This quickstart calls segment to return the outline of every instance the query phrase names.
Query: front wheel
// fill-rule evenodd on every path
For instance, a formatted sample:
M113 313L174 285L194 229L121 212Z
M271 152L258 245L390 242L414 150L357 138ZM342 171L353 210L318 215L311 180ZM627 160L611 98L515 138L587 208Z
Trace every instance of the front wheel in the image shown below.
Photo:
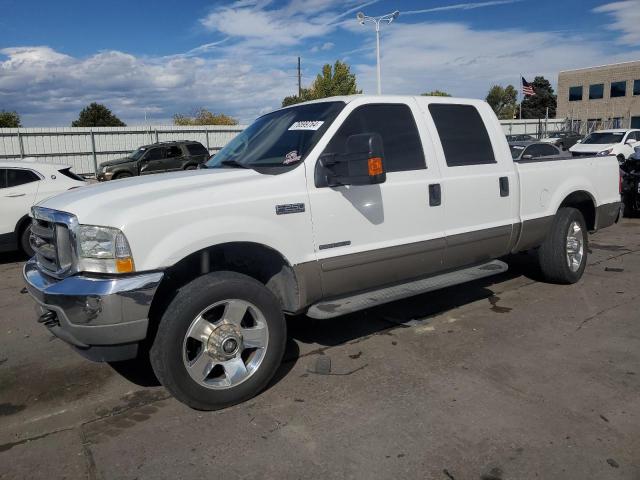
M29 222L22 230L20 236L20 247L23 252L29 257L34 257L35 253L30 244L31 222Z
M279 301L264 285L250 277L232 272L214 272L198 278L181 288L163 315L150 352L150 359L155 373L161 383L180 401L198 410L214 410L245 401L260 392L274 375L283 357L286 341L286 325Z
M551 229L538 251L538 261L543 274L546 280L553 283L572 284L580 280L586 267L587 259L587 247L588 241L586 223L581 212L574 208L566 207L558 210Z

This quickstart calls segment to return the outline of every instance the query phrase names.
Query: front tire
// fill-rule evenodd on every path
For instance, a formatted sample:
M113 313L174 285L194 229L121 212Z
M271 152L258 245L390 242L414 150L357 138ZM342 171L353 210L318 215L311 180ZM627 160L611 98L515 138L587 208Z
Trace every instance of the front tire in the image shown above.
M127 172L122 172L113 177L114 181L115 180L126 178L129 178L133 176L131 173Z
M248 400L264 389L279 367L284 353L286 341L286 325L279 301L265 286L251 277L233 272L214 272L196 279L181 288L162 316L150 353L150 360L157 378L175 398L193 408L201 410L216 410Z
M21 231L19 240L20 242L20 248L29 258L34 257L35 253L31 246L29 241L31 232L31 222L29 221L26 226L25 225Z
M566 284L573 284L580 280L586 267L588 246L588 237L585 220L581 212L574 208L566 207L558 210L551 229L538 251L538 261L543 274L546 280L553 283Z

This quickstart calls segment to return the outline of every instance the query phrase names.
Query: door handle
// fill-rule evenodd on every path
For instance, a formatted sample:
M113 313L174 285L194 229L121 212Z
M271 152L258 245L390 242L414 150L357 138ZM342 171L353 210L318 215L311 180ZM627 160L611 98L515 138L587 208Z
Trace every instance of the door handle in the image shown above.
M5 197L10 198L15 198L25 196L25 193L15 193L17 194L13 194L5 195Z
M441 206L441 188L440 184L429 184L429 206Z
M508 177L500 177L499 179L500 195L501 197L505 197L509 196L510 191L509 186L509 181Z

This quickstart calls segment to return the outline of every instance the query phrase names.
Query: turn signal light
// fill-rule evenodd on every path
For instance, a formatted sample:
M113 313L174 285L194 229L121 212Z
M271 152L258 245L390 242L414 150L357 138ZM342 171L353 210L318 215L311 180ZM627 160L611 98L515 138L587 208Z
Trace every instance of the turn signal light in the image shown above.
M123 258L116 258L115 262L116 266L116 271L119 273L129 273L134 271L133 259L130 257Z
M383 165L381 157L373 157L368 159L368 172L369 176L375 176L380 175L384 173Z

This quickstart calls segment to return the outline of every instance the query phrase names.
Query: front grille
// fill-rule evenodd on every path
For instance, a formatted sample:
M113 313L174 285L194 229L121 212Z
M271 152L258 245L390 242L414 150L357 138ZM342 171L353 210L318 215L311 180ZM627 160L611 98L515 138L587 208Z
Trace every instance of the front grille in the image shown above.
M58 277L69 271L72 265L72 251L69 230L66 225L52 222L43 219L33 218L31 227L30 244L34 251L37 264L44 272Z

